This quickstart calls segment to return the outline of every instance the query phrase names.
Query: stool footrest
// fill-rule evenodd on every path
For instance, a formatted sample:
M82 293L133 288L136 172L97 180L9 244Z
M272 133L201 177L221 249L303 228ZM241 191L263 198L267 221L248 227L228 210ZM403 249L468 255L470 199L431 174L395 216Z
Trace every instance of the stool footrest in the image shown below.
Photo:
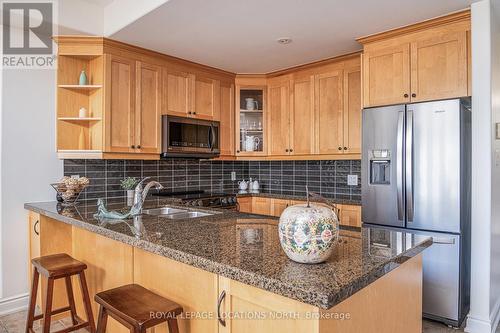
M84 322L73 326L54 332L52 333L66 333L75 331L85 327L89 326L89 324L88 322Z
M71 310L71 308L70 306L66 306L68 307L61 308L51 311L51 316L61 313L66 312ZM38 320L44 318L44 314L42 312L42 314L34 316L34 320Z

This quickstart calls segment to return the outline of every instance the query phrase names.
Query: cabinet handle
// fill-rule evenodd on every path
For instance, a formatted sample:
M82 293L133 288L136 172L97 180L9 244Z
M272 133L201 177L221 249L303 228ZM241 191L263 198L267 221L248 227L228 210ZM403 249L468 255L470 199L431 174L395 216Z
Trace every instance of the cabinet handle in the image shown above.
M289 152L289 149L285 149L286 152Z
M341 149L342 151L342 147L338 147L339 152Z
M33 226L34 233L37 235L39 235L39 231L37 231L37 228L36 228L39 223L39 220L37 220Z
M405 93L404 96L404 98L408 98L409 96L409 95Z
M131 145L131 148L134 149L136 148L135 145Z
M189 110L188 114L192 114L191 110L190 112Z
M141 147L141 145L138 145L137 148L140 149Z
M240 153L240 150L237 150L237 153Z
M413 92L411 96L414 98L416 97L416 94L414 93Z
M293 152L293 149L288 150L291 152Z
M194 115L196 115L196 112L193 112Z
M345 150L349 149L347 147L343 147L344 151Z
M217 318L220 324L224 327L226 327L226 322L224 318L222 318L220 309L222 301L225 299L226 293L224 289L219 296L217 303Z

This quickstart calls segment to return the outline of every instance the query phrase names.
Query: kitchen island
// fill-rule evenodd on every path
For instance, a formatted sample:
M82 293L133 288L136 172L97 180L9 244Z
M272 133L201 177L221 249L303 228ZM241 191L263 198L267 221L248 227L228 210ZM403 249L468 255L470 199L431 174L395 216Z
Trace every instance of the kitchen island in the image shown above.
M80 203L77 207L65 208L54 202L26 204L30 223L30 257L64 252L88 264L87 276L91 297L99 291L130 283L138 283L183 305L184 314L180 322L180 332L416 332L421 332L422 280L421 252L433 243L431 239L389 230L365 228L358 230L342 230L335 252L326 263L314 265L299 264L289 260L280 247L276 218L221 210L212 210L213 215L193 219L171 220L159 216L142 215L130 220L100 221L93 216L96 211L95 202ZM66 304L64 285L56 285L55 308ZM127 332L110 319L107 332ZM42 305L44 299L40 296L37 304ZM98 310L94 303L94 316ZM155 332L164 332L162 327Z

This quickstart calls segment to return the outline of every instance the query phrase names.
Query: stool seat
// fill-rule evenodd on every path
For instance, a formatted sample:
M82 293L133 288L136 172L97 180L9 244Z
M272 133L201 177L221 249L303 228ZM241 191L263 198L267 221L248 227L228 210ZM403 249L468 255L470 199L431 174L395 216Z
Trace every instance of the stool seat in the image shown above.
M129 284L95 294L95 301L101 305L112 314L122 319L131 325L139 329L152 327L169 319L173 319L183 311L180 305L172 301L150 291L142 286L135 284Z
M32 259L32 263L41 275L48 277L55 277L74 274L82 271L86 269L87 265L84 263L79 261L64 253L58 254L50 255Z

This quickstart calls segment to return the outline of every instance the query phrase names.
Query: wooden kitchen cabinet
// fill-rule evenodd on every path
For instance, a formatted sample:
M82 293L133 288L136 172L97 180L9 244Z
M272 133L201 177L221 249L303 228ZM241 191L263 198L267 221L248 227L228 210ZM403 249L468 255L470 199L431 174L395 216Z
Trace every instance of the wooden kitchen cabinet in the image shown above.
M269 79L268 84L268 128L269 147L268 151L269 155L289 155L290 145L290 78L286 76Z
M237 198L238 206L238 211L244 213L252 213L252 197L239 197Z
M364 53L362 59L363 67L363 105L367 107L444 99L471 95L470 86L470 11L462 11L410 26L357 39L364 47Z
M235 112L234 107L235 103L234 98L235 91L234 90L234 84L230 83L221 82L220 87L220 156L235 156Z
M354 227L361 227L361 206L349 205L336 205L339 209L340 215L340 221L341 225L349 226Z
M194 96L194 117L199 119L214 120L219 120L220 116L220 81L198 75L195 75L193 81L193 91L195 92L190 95Z
M189 73L168 68L163 68L163 83L162 87L163 93L163 101L162 114L166 114L176 116L187 117L193 108L191 104L192 99L191 96L191 83L192 79Z
M29 242L28 257L28 285L30 289L33 276L34 269L32 263L31 265L31 260L41 256L40 241L40 214L30 211L28 213L28 238ZM36 302L37 306L42 310L42 284L39 283L38 288Z
M362 121L361 90L361 73L360 66L355 66L353 67L349 67L344 70L344 83L343 90L344 94L343 99L343 152L349 154L361 154L361 143Z
M343 70L337 70L329 72L315 75L315 88L316 120L317 152L320 154L343 154L343 124L344 102L344 96L343 92L344 86L344 81Z
M130 153L135 151L135 100L136 96L135 85L136 65L135 60L114 55L106 55L105 60L105 103L106 115L105 120L106 130L105 151L117 153Z
M272 212L271 205L271 201L269 198L261 197L253 197L252 204L252 213L257 214L270 216Z
M410 101L410 59L409 54L410 51L409 44L405 44L388 47L370 49L363 54L363 79L364 83L363 90L364 107L374 106L406 103Z
M136 99L135 118L135 144L136 148L139 153L154 153L159 154L161 150L161 76L162 70L160 66L138 61L136 63Z
M271 216L280 217L282 213L287 207L291 205L291 201L289 200L285 200L281 199L271 198Z
M429 33L428 37L416 41L411 43L411 98L412 102L467 96L468 92L467 44L467 31L460 31L440 34Z
M290 139L289 150L290 155L311 155L314 153L315 145L315 133L314 129L315 125L314 94L314 76L310 75L306 75L302 76L295 76L292 82L292 106L290 111L289 130Z
M294 319L293 315L298 314L305 316L306 312L310 314L319 312L317 307L303 303L248 285L230 279L225 277L219 276L219 295L224 295L220 309L223 314L243 314L238 317L229 315L225 317L225 325L219 324L219 333L248 333L252 332L267 333L288 333L319 332L318 323L314 320L306 320L298 318ZM251 317L250 314L260 315L264 315L266 319L259 317ZM287 314L292 316L285 321L282 316Z

